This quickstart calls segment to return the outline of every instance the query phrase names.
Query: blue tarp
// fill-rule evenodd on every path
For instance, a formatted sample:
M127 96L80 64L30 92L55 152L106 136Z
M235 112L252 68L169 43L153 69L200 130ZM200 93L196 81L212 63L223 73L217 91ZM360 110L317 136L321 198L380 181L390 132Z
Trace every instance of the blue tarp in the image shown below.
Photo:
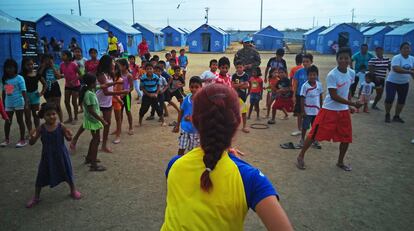
M363 33L364 39L364 43L368 45L369 50L373 50L377 47L383 47L384 45L384 38L385 34L392 30L392 28L388 26L376 26L378 27L374 27L368 30Z
M284 34L279 31L270 25L257 32L253 34L253 40L257 49L258 50L276 51L278 48L283 48L283 42Z
M317 42L317 46L316 50L320 53L325 54L330 54L335 52L331 49L331 45L335 42L341 47L347 47L351 48L352 52L354 53L360 50L360 46L363 41L363 36L361 32L355 28L348 24L344 23L340 24L336 24L330 27L319 33Z
M136 23L131 26L138 30L142 32L142 37L146 39L150 51L160 51L165 49L164 40L164 34L160 31L146 24Z
M413 54L414 56L414 24L407 24L396 28L393 30L387 33L384 38L384 50L387 52L395 53L399 53L400 45L404 42L409 42L411 45L411 54Z
M20 33L20 21L10 16L4 12L0 10L0 48L1 46L0 53L0 80L3 75L3 65L6 59L12 58L15 59L19 66L21 62L22 58L21 40Z
M102 28L107 31L112 31L114 35L118 40L118 42L121 42L123 46L125 51L129 54L135 55L138 53L137 48L142 39L142 33L128 24L128 23L118 20L108 20L102 19L104 20L101 20L97 23L96 24Z
M305 41L305 49L308 50L316 50L317 44L317 40L319 33L326 29L328 27L322 26L318 27L316 27L308 31L303 34L303 38Z
M182 47L186 45L186 37L185 32L177 28L171 26L167 26L161 30L164 34L165 47L166 46L175 46Z
M88 57L88 51L90 48L94 48L98 50L98 55L100 56L107 52L106 51L108 46L108 37L107 32L95 24L87 18L82 17L78 16L68 15L55 15L47 14L42 17L36 21L37 31L40 37L46 36L50 41L51 36L58 40L64 40L64 49L68 49L72 36L77 40L77 42L82 49L84 57Z
M187 39L189 44L189 51L195 53L203 53L214 52L221 53L225 51L227 46L226 41L226 35L220 30L213 26L207 24L203 24L195 30L189 34Z

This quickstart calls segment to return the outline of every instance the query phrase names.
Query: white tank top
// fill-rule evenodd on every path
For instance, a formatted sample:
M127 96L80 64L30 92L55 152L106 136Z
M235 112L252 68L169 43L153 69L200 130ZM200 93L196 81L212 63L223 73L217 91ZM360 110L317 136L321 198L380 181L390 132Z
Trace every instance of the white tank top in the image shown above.
M100 107L107 108L112 107L112 95L105 95L102 89L100 89L96 91L96 93L99 103ZM106 83L112 83L113 81L111 77L106 74L104 74L106 81ZM108 87L108 91L112 92L113 90L113 86L109 86L111 87Z

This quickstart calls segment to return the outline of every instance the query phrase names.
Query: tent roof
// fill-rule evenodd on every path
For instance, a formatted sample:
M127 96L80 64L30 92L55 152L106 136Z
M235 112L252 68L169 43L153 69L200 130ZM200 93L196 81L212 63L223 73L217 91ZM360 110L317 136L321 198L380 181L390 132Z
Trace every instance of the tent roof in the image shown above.
M414 30L414 24L407 24L400 26L391 31L386 34L387 35L404 35Z
M212 26L208 24L204 24L200 26L195 30L190 33L192 33L201 28L207 26L211 28L219 33L223 35L227 34L226 33L214 26Z
M374 27L368 30L363 33L364 36L371 36L377 34L377 33L382 31L383 30L388 28L391 29L389 26L376 26L378 27Z
M178 32L182 34L187 33L185 32L179 28L178 27L174 27L170 25L167 26L161 30L161 31L167 28L168 27L169 27Z
M373 28L372 26L364 26L360 28L360 31L363 33Z
M93 23L94 22L90 19L85 17L70 15L53 14L46 14L39 19L36 21L38 22L42 19L48 15L49 15L62 23L83 34L100 33L108 33L105 30Z
M179 29L188 34L191 33L191 30L187 29L188 28L183 28L179 27L178 29Z
M128 23L124 21L117 19L101 19L97 24L102 21L104 21L111 25L111 26L115 27L120 30L124 32L124 33L131 34L140 34L142 33L138 30L134 28Z
M338 27L344 25L345 25L352 28L356 30L356 29L348 24L344 23L339 23L341 24L335 24L330 27L319 33L319 35L324 35L329 33L334 30Z
M164 33L159 30L147 24L137 23L136 23L132 26L137 25L146 29L150 31L151 33L156 34L162 34Z
M208 25L211 27L216 30L225 35L226 34L227 34L224 30L219 27L214 26L212 25Z
M20 34L20 25L21 27L20 21L16 19L11 16L0 10L0 32L19 32Z
M280 31L270 25L267 26L256 32L253 34L259 34L263 31L269 28L278 32L281 33Z
M322 26L318 26L320 27L316 27L304 33L303 35L308 35L314 33L316 31L321 30L322 31L326 29L328 27Z

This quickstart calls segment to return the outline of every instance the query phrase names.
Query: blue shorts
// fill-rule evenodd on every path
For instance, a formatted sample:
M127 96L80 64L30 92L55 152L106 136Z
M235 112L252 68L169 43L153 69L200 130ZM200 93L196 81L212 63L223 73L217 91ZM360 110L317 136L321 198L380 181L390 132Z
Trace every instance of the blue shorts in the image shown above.
M38 91L33 91L35 92L27 92L27 96L29 105L39 105L40 103L40 95Z
M259 93L251 93L250 96L250 104L254 104L258 103L261 99L261 94Z
M316 117L316 115L308 115L304 116L302 124L302 128L306 130L308 130L310 128L314 121Z
M386 82L385 86L386 94L385 103L390 104L392 104L395 98L395 95L398 94L398 98L397 103L402 105L405 104L405 103L409 89L409 83L402 84L398 84L387 81Z

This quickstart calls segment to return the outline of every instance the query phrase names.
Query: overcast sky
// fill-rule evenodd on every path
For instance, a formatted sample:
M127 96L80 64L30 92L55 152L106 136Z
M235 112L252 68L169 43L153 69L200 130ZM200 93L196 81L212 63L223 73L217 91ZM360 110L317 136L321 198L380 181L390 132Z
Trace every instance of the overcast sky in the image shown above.
M334 0L311 0L297 1L263 0L263 27L271 25L279 29L292 28L312 28L314 16L316 25L326 25L330 23L351 22L352 15L351 10L355 7L355 22L365 22L369 20L384 21L391 21L406 18L414 19L414 4L413 0ZM166 27L168 19L170 25L195 29L204 22L205 7L209 7L209 23L225 29L258 30L260 25L260 0L135 0L135 21L150 24L155 27ZM24 18L38 18L46 13L70 14L72 8L75 15L79 14L77 0L0 0L0 9L15 17ZM131 0L80 0L81 4L82 16L98 19L105 19L117 18L132 23L132 11Z

